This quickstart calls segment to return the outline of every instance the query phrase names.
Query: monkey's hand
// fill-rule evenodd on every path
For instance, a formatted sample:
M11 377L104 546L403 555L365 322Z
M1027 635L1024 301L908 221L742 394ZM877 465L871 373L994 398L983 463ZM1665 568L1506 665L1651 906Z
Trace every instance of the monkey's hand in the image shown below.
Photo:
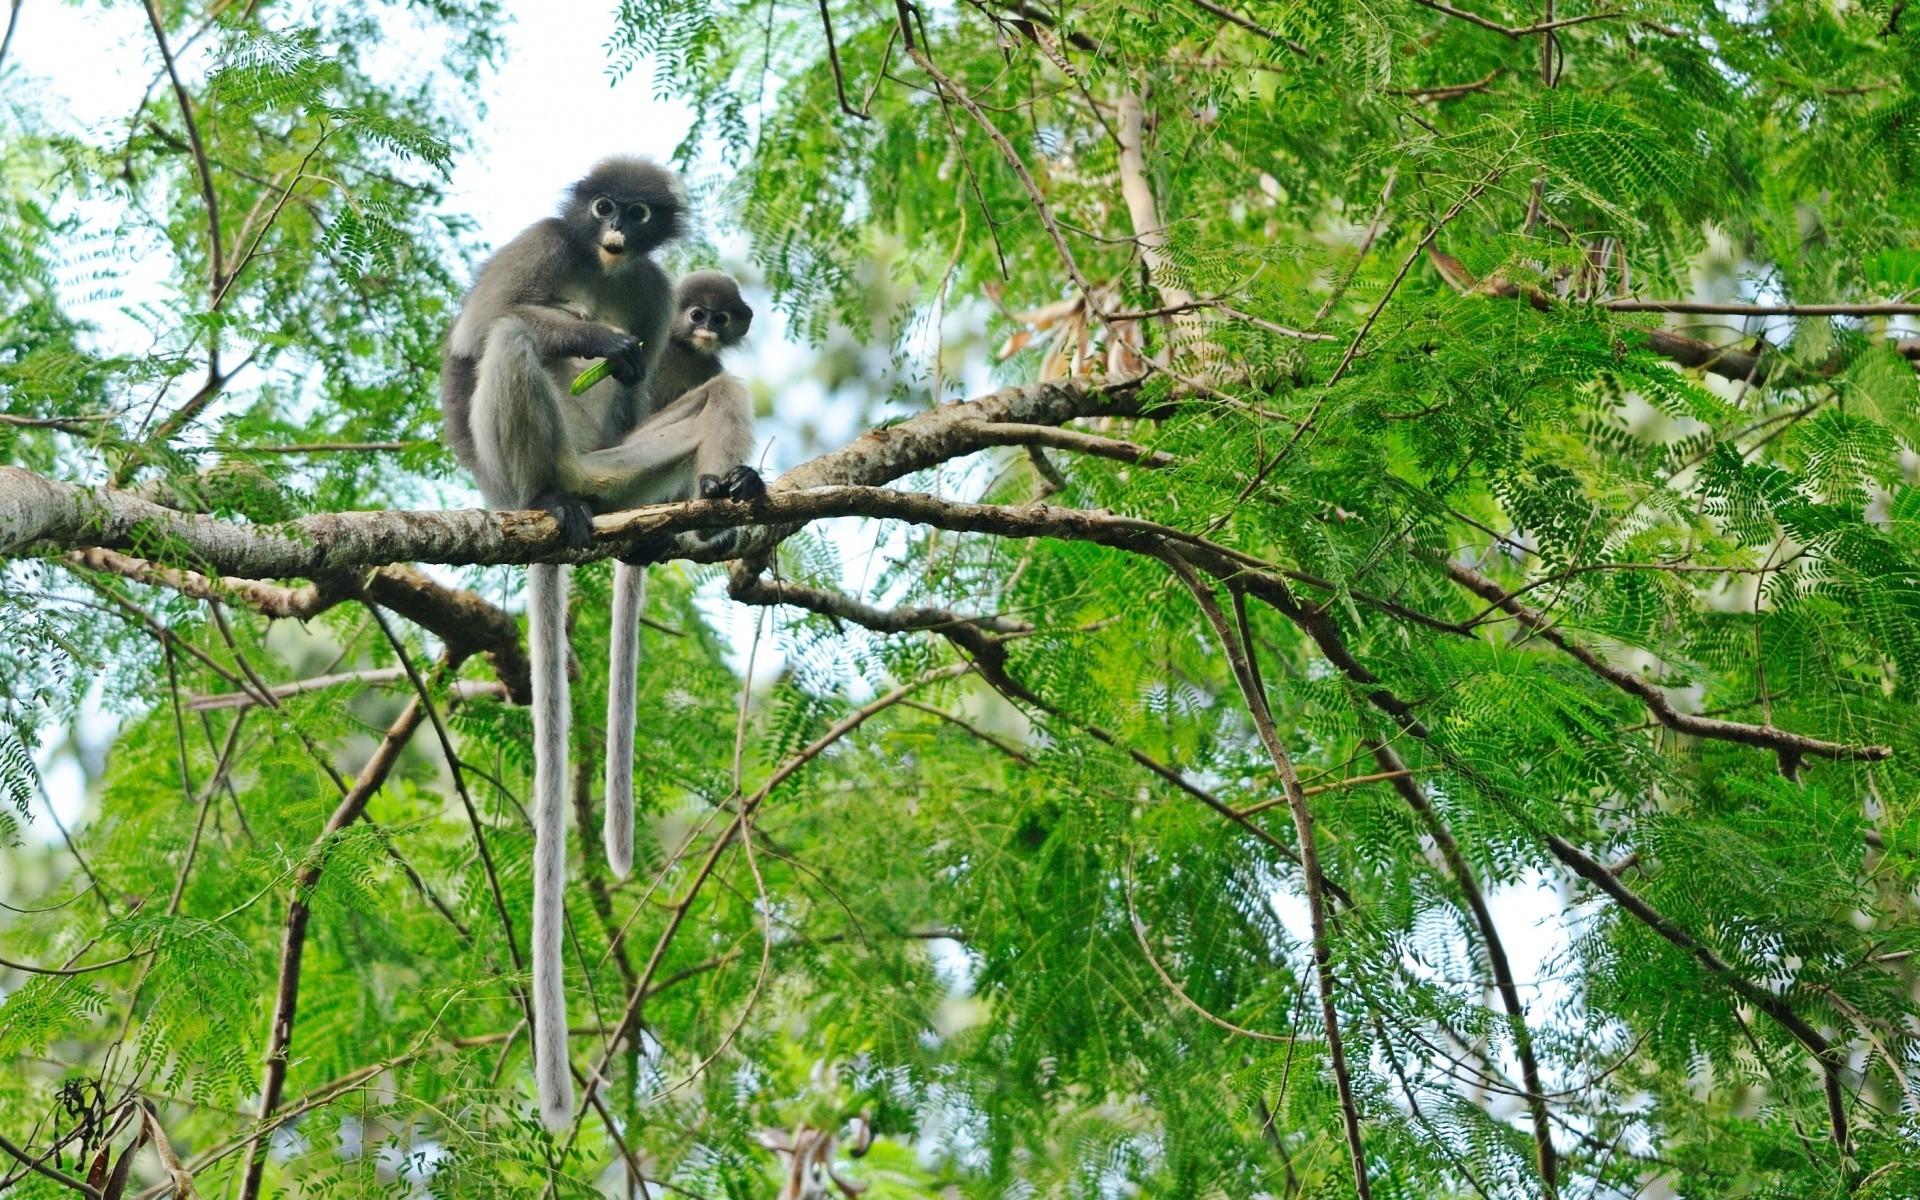
M616 333L621 343L604 356L610 374L622 385L631 386L641 381L645 374L644 344L626 333Z
M593 544L592 508L585 500L575 497L555 494L539 498L532 507L543 509L554 518L568 548L574 550L586 549Z
M698 479L699 499L724 499L752 503L766 497L768 490L764 481L752 467L740 464L722 476L702 475Z

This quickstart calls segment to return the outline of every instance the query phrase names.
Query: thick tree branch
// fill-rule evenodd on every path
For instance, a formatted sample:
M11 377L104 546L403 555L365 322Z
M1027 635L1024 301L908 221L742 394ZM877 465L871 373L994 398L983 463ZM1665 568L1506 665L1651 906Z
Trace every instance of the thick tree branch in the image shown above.
M486 656L511 696L524 703L530 695L529 667L515 617L472 592L442 585L414 567L396 564L383 566L358 581L348 572L322 576L318 583L289 587L231 575L217 577L157 564L146 559L98 547L68 553L66 560L87 569L107 572L209 602L234 601L269 619L310 620L345 600L364 599L393 610L440 639L454 667L476 653ZM5 488L4 469L0 469L0 490Z

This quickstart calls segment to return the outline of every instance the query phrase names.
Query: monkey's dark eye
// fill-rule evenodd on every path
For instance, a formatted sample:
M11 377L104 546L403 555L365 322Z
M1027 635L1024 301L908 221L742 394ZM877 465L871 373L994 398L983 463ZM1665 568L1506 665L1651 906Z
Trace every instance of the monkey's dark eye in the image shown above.
M595 199L591 207L591 212L595 217L603 219L612 215L615 210L615 205L611 200L605 197Z
M689 318L695 324L701 324L705 322L707 315L704 309L695 307L689 310Z
M724 311L715 311L711 316L711 323L714 328L719 329L724 329L728 326L730 319L730 315Z
M651 219L651 210L649 206L643 203L636 203L628 206L627 211L628 219L638 224L645 224Z

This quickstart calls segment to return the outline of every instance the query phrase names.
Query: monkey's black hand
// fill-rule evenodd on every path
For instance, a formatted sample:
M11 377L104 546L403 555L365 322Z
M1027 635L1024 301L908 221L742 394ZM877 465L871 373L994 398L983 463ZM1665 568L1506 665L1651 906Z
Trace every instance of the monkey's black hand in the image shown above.
M587 502L577 497L551 495L538 500L534 507L545 510L555 518L568 549L581 550L592 545L594 539L592 524L593 510Z
M758 473L750 466L740 465L732 469L724 476L703 475L699 479L699 494L701 499L725 499L750 503L763 499L767 494L767 486Z
M645 375L644 347L642 343L629 335L619 334L623 344L605 356L611 374L621 385L630 386L639 382Z

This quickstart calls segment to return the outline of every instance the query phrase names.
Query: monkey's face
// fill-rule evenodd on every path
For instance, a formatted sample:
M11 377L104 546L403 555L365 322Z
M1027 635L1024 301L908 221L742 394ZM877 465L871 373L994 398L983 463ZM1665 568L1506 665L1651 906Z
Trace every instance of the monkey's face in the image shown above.
M621 272L680 234L684 206L676 176L651 162L630 158L612 158L604 161L573 187L562 216L578 246L590 247L603 270L610 274Z
M753 313L742 298L734 281L721 272L701 271L687 277L678 289L678 306L672 335L675 340L702 355L713 356L738 343L748 333Z
M644 199L598 195L590 201L587 212L592 223L593 239L601 266L608 274L615 273L642 257L667 239L674 224L673 218L656 213L653 205Z
M724 307L709 308L697 303L682 308L676 316L674 334L677 339L701 354L711 356L738 343L744 337L751 320L751 310L742 305L737 311Z

